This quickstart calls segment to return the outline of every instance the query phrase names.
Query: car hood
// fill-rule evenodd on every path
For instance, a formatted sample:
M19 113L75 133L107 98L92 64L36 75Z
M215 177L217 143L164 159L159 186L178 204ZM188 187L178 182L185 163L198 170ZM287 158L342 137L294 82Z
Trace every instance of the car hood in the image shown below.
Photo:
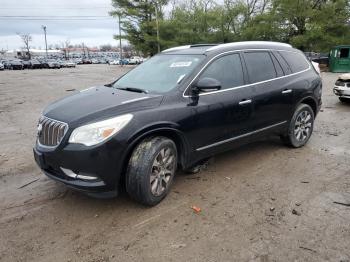
M98 87L93 87L79 92L79 93L66 97L51 104L44 110L43 115L50 118L74 125L84 123L91 122L108 118L127 113L130 113L159 106L162 100L163 96L132 92L128 91L115 89L109 87L102 86Z
M339 80L345 80L343 81L350 80L350 73L345 73L347 74L343 74L338 77Z

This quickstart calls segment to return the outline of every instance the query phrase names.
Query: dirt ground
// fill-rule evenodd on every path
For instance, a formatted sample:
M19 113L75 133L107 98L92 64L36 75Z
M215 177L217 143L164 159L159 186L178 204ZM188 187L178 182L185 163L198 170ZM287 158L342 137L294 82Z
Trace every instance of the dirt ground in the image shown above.
M350 207L336 203L350 203L350 104L341 104L332 93L332 87L338 74L324 73L323 108L316 120L314 133L306 147L299 149L289 149L282 145L278 139L254 143L216 157L204 172L190 177L178 172L170 194L162 203L153 208L146 208L134 202L124 193L116 199L103 200L87 197L45 177L34 163L32 151L36 133L36 124L43 108L54 100L87 87L110 82L125 70L117 66L95 65L83 66L74 69L9 71L0 72L0 261L252 261L350 261ZM192 204L203 209L200 213L192 212Z

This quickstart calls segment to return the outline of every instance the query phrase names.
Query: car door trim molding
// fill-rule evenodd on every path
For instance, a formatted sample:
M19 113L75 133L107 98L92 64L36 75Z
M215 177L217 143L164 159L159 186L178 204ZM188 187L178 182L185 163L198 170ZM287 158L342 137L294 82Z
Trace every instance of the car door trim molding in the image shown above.
M202 72L213 60L222 55L247 51L271 51L269 52L275 51L290 52L298 54L298 52L286 50L268 49L243 49L241 50L237 50L227 51L219 54L210 59L201 69L191 81L187 86L183 92L183 96L184 98L193 97L190 95L185 95L185 94L188 89L197 78ZM262 81L248 84L235 87L229 88L222 90L215 91L202 93L197 96L200 96L208 95L212 94L224 92L228 91L242 88L260 84L292 76L303 73L311 69L310 62L306 59L305 59L308 63L308 68L301 71L282 76Z
M202 151L207 149L213 147L220 145L237 140L263 131L279 126L284 124L288 122L287 121L283 121L260 129L237 136L224 140L208 145L201 147L196 149L196 151Z

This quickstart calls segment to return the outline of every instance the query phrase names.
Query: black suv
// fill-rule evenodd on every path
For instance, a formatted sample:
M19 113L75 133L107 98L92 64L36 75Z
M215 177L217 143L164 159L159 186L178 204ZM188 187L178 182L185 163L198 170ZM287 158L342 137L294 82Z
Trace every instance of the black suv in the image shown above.
M131 197L146 205L156 205L168 194L177 167L189 171L194 170L198 163L220 152L231 149L236 145L249 142L259 137L274 134L280 136L285 143L293 147L300 147L306 144L312 134L314 119L321 106L322 81L320 77L303 53L287 44L270 42L238 42L226 44L182 46L166 50L138 66L111 84L88 89L53 103L45 109L38 125L38 136L34 151L35 160L48 177L64 183L73 188L95 195L99 193L111 196L116 194L119 185L124 184Z

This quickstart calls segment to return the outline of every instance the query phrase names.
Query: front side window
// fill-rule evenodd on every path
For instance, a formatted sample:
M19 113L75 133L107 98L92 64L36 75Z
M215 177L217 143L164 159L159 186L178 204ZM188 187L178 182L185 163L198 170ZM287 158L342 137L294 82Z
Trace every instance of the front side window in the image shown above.
M177 86L185 77L189 75L192 71L205 57L204 55L157 55L143 63L122 77L113 84L113 88L136 88L146 90L147 92L164 93L169 91Z
M260 52L248 52L244 54L246 64L250 80L253 83L259 82L272 79L276 77L276 73L274 65L268 52L264 52L258 51Z
M244 85L244 79L242 66L239 54L229 54L231 55L226 55L217 59L208 66L204 71L200 77L200 79L205 78L213 78L217 80L221 83L221 89L226 89L239 86Z

